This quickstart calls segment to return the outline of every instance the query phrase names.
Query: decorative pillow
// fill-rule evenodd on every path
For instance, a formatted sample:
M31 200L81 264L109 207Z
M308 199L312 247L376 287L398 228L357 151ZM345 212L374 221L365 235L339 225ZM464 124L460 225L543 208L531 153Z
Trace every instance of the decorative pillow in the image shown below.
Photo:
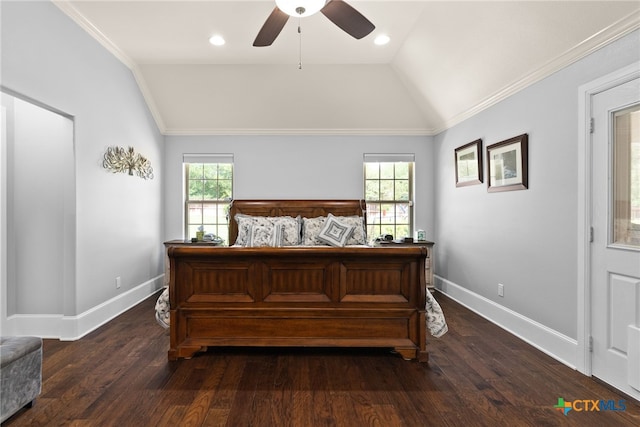
M324 226L326 221L327 217L321 216L320 217L310 218L302 218L302 239L301 244L307 246L313 246L326 244L324 242L318 239L318 235ZM366 231L364 225L363 217L355 215L353 216L334 216L330 214L332 216L342 223L355 226L353 232L345 245L366 245Z
M354 226L339 221L336 217L331 214L329 214L322 229L318 235L318 240L331 246L344 247L354 230Z
M249 238L248 239L245 246L250 247L271 247L275 246L275 235L273 226L265 226L252 224L250 228Z
M286 246L284 241L285 237L285 226L281 224L278 223L273 226L272 234L273 232L273 245L276 247Z
M310 246L323 245L324 243L318 240L318 236L324 225L326 221L326 217L320 216L321 217L310 218L306 218L306 217L302 219L302 240L301 244L305 246Z
M238 234L234 243L235 246L243 246L246 244L247 238L252 222L250 219L241 217L238 215L234 216L238 226Z
M238 235L234 244L238 246L246 246L249 239L252 225L258 225L267 226L271 224L269 222L264 220L264 217L253 216L242 214L236 214L234 218L238 225Z
M346 245L363 245L367 244L366 231L364 225L363 217L359 216L346 216L342 217L335 217L342 223L354 226L354 230Z
M235 242L235 246L248 246L247 243L252 225L267 227L271 227L278 225L283 227L282 234L281 246L296 246L300 244L300 217L294 218L289 216L275 217L252 216L243 214L236 214L235 219L238 225L238 235Z
M278 226L281 227L281 235L282 233L281 242L281 246L296 246L300 244L300 233L301 225L300 216L295 218L288 216L284 216L282 217L274 217L273 220L274 226Z

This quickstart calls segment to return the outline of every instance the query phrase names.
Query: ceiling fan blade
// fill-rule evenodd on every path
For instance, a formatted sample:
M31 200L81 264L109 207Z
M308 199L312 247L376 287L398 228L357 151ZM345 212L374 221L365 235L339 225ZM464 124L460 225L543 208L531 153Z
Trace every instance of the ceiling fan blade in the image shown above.
M332 0L325 5L321 11L324 15L336 25L356 39L361 39L373 31L375 27L372 23L354 8L342 0Z
M269 46L272 44L279 34L288 20L289 16L276 7L269 16L260 30L252 46L259 47Z

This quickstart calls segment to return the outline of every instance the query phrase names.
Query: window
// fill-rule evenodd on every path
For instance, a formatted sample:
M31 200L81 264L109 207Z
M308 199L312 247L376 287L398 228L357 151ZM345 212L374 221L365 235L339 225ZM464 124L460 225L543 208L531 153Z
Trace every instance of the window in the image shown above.
M230 202L233 196L233 155L185 155L183 160L185 173L185 234L187 238L196 237L196 232L202 229L205 234L211 233L218 236L228 243L228 213Z
M412 236L413 222L413 180L414 154L364 154L364 191L367 208L367 234L370 239L383 234L390 234L397 238Z
M614 214L613 231L613 243L633 247L640 247L640 105L636 105L613 113L614 127L613 160L613 187L614 191L613 210Z

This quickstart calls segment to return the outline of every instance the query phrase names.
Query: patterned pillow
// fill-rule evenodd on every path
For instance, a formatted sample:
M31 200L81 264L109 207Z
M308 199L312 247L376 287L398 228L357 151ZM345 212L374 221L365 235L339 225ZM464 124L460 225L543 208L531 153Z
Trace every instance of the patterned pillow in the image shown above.
M285 226L277 223L273 227L273 242L275 247L279 247L284 246L285 240L284 242L285 236Z
M234 244L238 246L246 246L249 239L252 225L260 225L265 226L270 225L262 219L265 217L258 217L241 214L236 214L234 218L238 225L238 235Z
M238 235L235 242L236 246L247 246L247 243L252 225L267 227L272 227L276 225L282 226L282 242L281 246L296 246L300 244L300 217L294 218L289 216L277 217L271 217L253 216L242 214L236 214L235 219L238 225Z
M323 245L325 243L318 239L318 235L324 226L326 221L327 217L321 216L319 217L302 219L302 239L301 244L307 246ZM364 225L363 217L357 216L333 216L342 223L354 226L353 232L346 243L346 245L364 245L367 243L366 236L366 231Z
M320 217L310 218L302 218L302 240L301 244L305 246L310 246L323 245L324 243L318 240L318 236L323 227L327 217L321 216Z
M245 246L250 247L271 247L275 246L275 235L273 226L265 226L252 224L250 228L249 236Z
M359 216L344 216L342 217L336 217L339 221L345 224L351 225L354 227L354 231L349 239L346 244L349 245L363 245L367 244L366 234L366 230L364 224L363 217Z
M301 223L300 216L295 218L288 216L281 217L274 217L273 220L274 226L280 226L282 235L281 239L282 244L278 246L296 246L300 244L300 235Z
M318 235L318 240L331 246L344 247L354 230L354 226L339 221L336 217L331 214L329 214L322 229Z

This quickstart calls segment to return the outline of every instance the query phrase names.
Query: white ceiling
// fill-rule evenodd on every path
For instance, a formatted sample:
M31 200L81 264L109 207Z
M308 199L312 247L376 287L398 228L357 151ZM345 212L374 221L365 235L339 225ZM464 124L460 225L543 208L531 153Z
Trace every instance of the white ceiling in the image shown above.
M373 34L355 41L320 13L301 20L302 49L297 31L298 18L291 18L271 47L252 47L253 39L276 4L273 0L197 1L140 0L136 1L53 0L57 5L131 68L161 131L166 134L435 134L455 124L578 59L606 43L640 27L640 2L636 1L496 1L407 1L347 0L353 6L377 26ZM376 46L372 40L379 33L387 33L392 39L387 46ZM215 33L223 36L227 43L219 48L209 44L208 38ZM303 67L298 69L300 50Z

